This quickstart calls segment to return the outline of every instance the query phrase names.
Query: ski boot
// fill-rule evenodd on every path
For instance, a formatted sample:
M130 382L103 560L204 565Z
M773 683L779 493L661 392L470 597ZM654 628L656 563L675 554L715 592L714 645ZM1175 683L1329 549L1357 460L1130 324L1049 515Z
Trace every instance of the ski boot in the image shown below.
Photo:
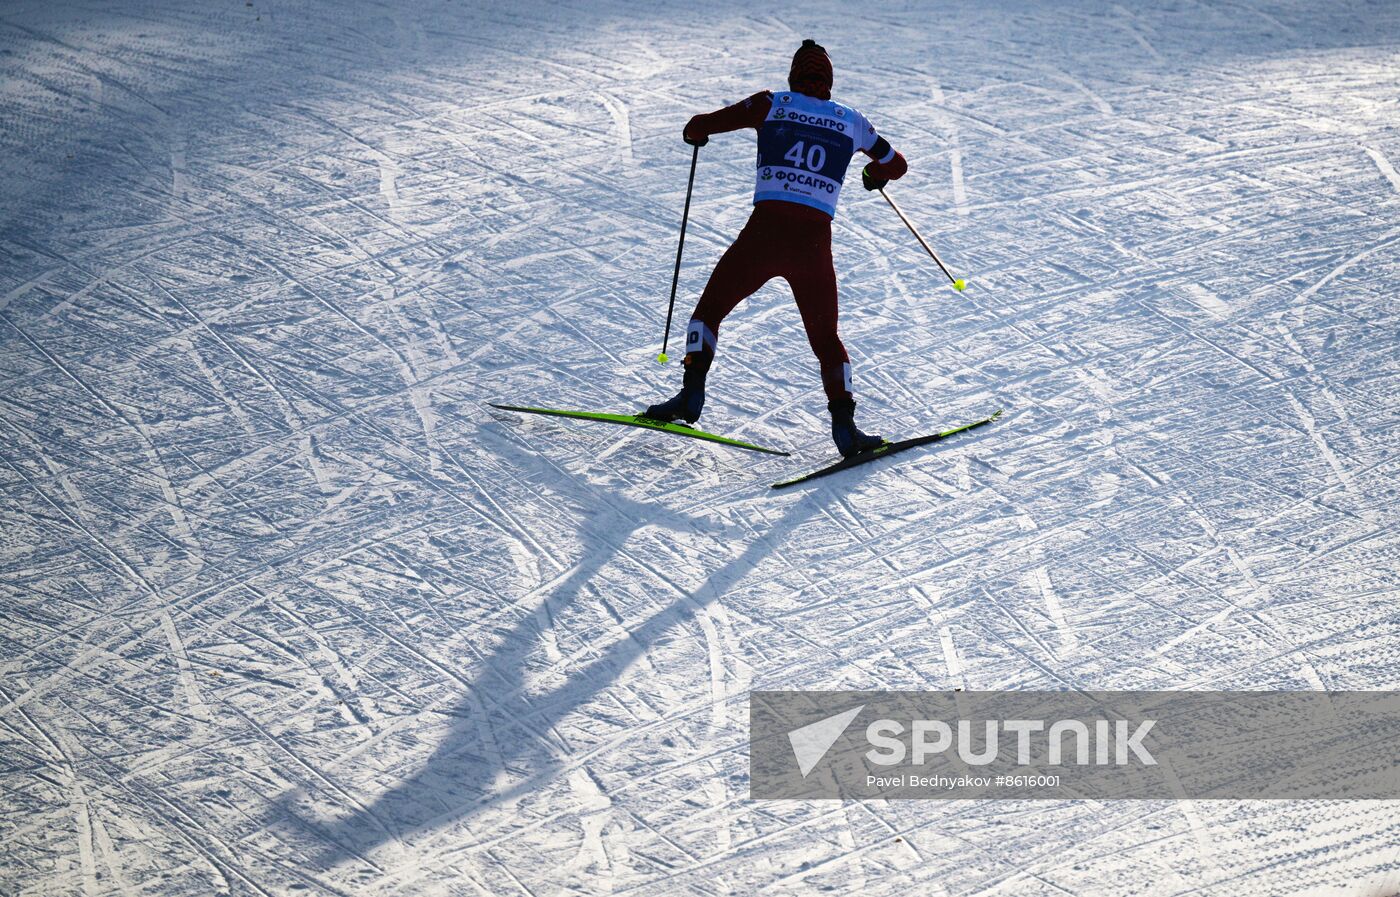
M687 353L684 362L683 386L679 393L667 401L649 406L641 416L654 420L666 422L683 421L688 424L694 424L700 417L705 398L704 392L708 363L699 353Z
M850 457L861 452L877 448L885 442L881 436L865 434L858 429L854 422L855 400L850 398L829 401L828 406L832 419L832 435L838 452L844 457Z

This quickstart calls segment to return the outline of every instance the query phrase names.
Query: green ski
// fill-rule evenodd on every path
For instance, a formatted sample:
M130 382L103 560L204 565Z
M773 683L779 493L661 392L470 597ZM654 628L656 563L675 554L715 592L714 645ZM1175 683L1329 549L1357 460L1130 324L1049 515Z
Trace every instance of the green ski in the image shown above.
M641 415L618 414L528 407L489 403L491 407L508 411L604 422L620 425L637 427L665 432L743 449L775 455L788 456L789 452L769 448L703 431L683 424L654 420Z
M877 448L856 454L833 464L802 476L772 484L771 488L778 489L792 486L842 471L919 446L929 444L990 423L998 419L1004 413L999 410L991 416L944 432L912 438L896 442L887 441Z

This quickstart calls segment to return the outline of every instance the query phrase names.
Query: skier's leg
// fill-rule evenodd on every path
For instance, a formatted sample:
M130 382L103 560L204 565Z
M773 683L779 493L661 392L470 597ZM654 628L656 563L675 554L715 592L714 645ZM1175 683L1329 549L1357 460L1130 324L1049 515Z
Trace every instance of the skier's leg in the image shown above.
M837 286L830 251L830 243L828 239L809 242L804 258L790 266L785 276L792 288L810 344L820 364L822 381L832 419L833 439L841 455L847 456L879 446L884 440L879 436L862 433L854 423L855 402L853 397L849 356L839 336Z
M851 398L851 378L849 356L839 336L836 282L829 262L794 273L787 278L792 288L810 345L819 363L823 387L829 401Z
M714 357L720 323L744 299L755 292L775 275L766 257L763 231L750 223L723 255L712 272L688 324L682 390L670 400L650 407L643 413L646 417L666 421L683 420L694 424L703 409L705 379Z
M754 224L751 220L717 263L692 314L687 333L687 355L696 354L704 356L686 363L702 363L706 368L713 358L720 324L737 305L755 292L776 275L773 258L770 228Z

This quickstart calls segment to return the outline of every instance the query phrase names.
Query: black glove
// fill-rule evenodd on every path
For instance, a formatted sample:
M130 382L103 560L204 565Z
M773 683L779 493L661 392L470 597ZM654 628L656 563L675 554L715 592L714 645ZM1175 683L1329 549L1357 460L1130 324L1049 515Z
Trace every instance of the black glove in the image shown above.
M686 144L697 147L702 147L708 144L708 137L703 136L697 139L693 139L686 135L683 130L683 139Z
M889 178L877 178L871 174L869 164L862 169L862 183L864 188L868 191L873 191L882 190L889 182Z

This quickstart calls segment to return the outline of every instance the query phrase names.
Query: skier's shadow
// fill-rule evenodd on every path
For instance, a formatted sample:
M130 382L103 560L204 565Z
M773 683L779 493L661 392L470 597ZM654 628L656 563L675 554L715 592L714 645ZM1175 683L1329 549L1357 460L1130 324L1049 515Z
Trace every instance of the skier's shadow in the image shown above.
M450 730L416 772L398 782L371 803L328 825L309 821L289 795L281 799L281 811L300 822L325 844L316 864L323 870L350 860L369 862L364 854L383 844L525 795L545 782L561 766L553 726L608 688L634 661L674 630L692 621L698 612L734 587L795 529L825 506L830 490L818 489L805 494L762 534L751 539L740 554L709 574L700 584L635 626L628 620L626 637L619 637L588 663L567 669L565 682L549 692L526 688L527 664L539 645L541 633L536 615L526 615L497 641L497 646L485 659L467 694L447 713L456 719ZM543 600L552 617L585 594L586 587L608 566L634 532L653 526L688 532L729 529L709 521L681 516L664 505L609 495L607 512L581 530L584 558ZM497 455L556 478L561 470L532 454L514 449ZM502 789L496 783L505 771L526 777Z

